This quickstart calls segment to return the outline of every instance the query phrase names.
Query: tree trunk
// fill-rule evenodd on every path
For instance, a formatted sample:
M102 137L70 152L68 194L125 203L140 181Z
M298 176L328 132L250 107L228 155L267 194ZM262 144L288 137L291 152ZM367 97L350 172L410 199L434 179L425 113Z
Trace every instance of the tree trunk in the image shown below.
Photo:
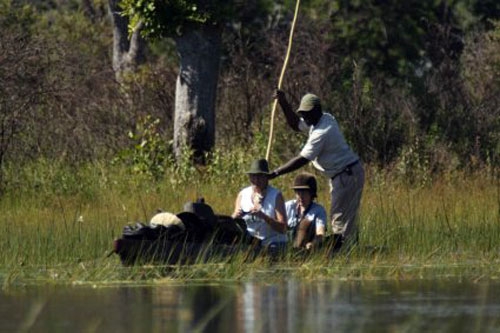
M109 0L109 9L113 25L113 67L117 81L122 82L123 74L130 71L135 71L139 63L143 62L145 43L140 34L141 27L140 23L135 29L129 41L128 34L128 26L129 22L128 18L121 15L121 9L118 4L119 4L120 0Z
M218 27L212 26L204 26L198 29L186 30L182 36L176 38L177 49L180 59L180 68L176 86L174 137L174 149L178 161L181 157L185 148L192 150L195 163L203 164L205 153L213 148L215 140L215 111L216 93L219 71L219 60L222 30Z

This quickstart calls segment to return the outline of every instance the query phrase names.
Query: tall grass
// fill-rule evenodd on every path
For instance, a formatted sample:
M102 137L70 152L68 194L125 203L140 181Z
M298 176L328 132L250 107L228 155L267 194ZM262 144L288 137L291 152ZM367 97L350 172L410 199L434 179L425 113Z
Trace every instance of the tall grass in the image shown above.
M130 172L126 167L94 164L71 171L45 164L16 171L17 177L11 176L13 183L20 179L37 186L21 186L5 194L0 203L0 279L4 286L19 283L47 282L66 283L124 283L171 279L253 279L263 273L270 279L293 275L304 278L407 278L456 275L473 278L500 276L499 262L500 246L500 180L490 169L470 174L463 172L450 172L424 185L410 185L396 174L369 168L360 217L360 243L354 248L331 259L321 252L304 259L289 255L281 262L272 264L262 257L251 263L243 264L243 257L224 262L199 263L185 267L122 267L116 255L106 257L112 248L112 240L119 236L124 225L138 221L147 222L158 207L176 213L181 211L184 203L202 195L218 214L231 214L237 192L249 182L244 175L248 162L241 154L218 159L217 163L203 169L180 170L177 166L167 170L165 179L159 182ZM292 174L273 181L273 185L282 189L286 198L292 198ZM318 201L328 208L328 188L325 181L320 181Z

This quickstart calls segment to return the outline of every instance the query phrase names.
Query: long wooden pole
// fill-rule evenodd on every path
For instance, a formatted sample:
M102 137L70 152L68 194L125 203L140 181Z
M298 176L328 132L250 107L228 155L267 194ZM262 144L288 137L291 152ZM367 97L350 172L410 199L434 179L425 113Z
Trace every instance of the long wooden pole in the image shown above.
M288 46L286 55L283 66L281 72L278 84L278 89L281 89L282 83L288 62L292 46L293 41L293 37L299 9L300 5L300 0L297 0L296 3L294 16L289 36ZM278 101L275 98L273 105L271 114L270 129L266 154L266 159L269 163L270 159L270 153L273 139L274 131L274 120Z

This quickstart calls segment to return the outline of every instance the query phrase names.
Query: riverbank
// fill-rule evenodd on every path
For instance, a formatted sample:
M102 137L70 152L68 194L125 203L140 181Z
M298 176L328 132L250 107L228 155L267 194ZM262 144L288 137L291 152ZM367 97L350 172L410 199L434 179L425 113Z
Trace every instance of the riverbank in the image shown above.
M119 237L124 225L138 221L147 222L158 207L175 213L180 212L184 203L202 196L219 214L231 214L236 194L247 182L246 175L230 171L226 173L192 169L189 177L168 178L160 182L129 174L124 170L108 170L94 166L73 174L67 174L66 184L58 188L51 182L55 191L49 191L45 183L38 188L21 190L5 195L0 203L0 280L3 286L38 283L85 284L123 284L160 283L172 280L240 280L258 278L263 274L269 279L291 276L307 279L412 279L445 277L456 277L470 280L485 279L497 279L500 275L499 255L500 251L500 189L498 176L489 170L473 173L455 172L412 184L392 173L369 168L362 204L360 223L361 232L359 246L348 253L342 253L333 259L326 259L324 253L317 253L306 260L288 256L283 262L271 264L263 260L243 264L243 258L237 258L231 262L198 264L187 267L122 267L116 255L106 257L111 252L113 239ZM272 183L282 189L286 198L292 198L293 192L290 187L294 175L287 176ZM320 182L318 201L328 207L328 190L324 182Z

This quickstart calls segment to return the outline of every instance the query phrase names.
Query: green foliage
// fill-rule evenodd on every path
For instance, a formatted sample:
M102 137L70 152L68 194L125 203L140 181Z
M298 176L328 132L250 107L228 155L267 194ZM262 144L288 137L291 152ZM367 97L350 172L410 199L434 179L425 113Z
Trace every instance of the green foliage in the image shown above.
M122 161L131 167L131 171L138 174L143 174L158 179L162 177L165 171L165 163L173 163L171 156L160 133L159 127L160 123L160 119L153 119L149 114L143 118L139 120L134 131L129 131L128 136L131 142L132 147L124 150L114 159L114 163Z
M232 0L214 0L210 1L198 0L169 0L165 1L151 0L122 0L120 4L123 9L123 15L130 18L129 29L131 32L141 23L141 33L144 37L152 39L160 39L164 37L174 37L183 33L183 30L189 27L207 25L217 25L221 26L229 22L240 24L243 29L247 29L251 26L250 22L257 23L256 25L263 25L264 19L273 8L273 1L267 0L246 1Z
M500 131L497 130L500 125L500 98L498 91L500 84L500 35L500 21L492 21L494 29L479 35L475 33L470 34L462 59L461 75L464 80L464 90L470 99L468 113L470 118L466 125L472 128L472 134L468 136L470 141L467 146L470 150L465 153L477 162L487 160L496 165L500 162L498 158L500 154Z
M171 164L171 167L168 171L166 175L168 176L168 183L169 183L180 188L188 184L191 186L195 185L196 179L199 174L197 169L193 163L194 152L190 149L188 147L184 147L181 151L180 156L176 158L175 163Z
M209 161L204 171L206 173L207 181L214 183L224 182L229 187L233 188L242 185L246 180L246 176L242 171L249 162L249 155L248 151L237 149L227 152L220 149L215 149L214 151L208 154L207 160Z
M417 138L414 144L403 147L396 167L403 180L406 184L420 186L425 186L429 184L431 180L430 160L425 145L420 142Z
M364 161L386 165L395 159L403 147L412 140L415 133L412 116L406 105L411 104L412 98L402 87L394 85L394 87L388 86L384 76L370 76L365 69L365 62L354 63L352 79L344 81L342 90L332 92L331 99L335 102L332 112L337 118L344 132L345 136L355 150L362 155Z
M381 71L397 76L411 74L424 53L425 29L422 19L434 21L435 17L436 3L432 0L394 1L376 2L368 0L360 1L336 1L332 4L333 12L331 18L333 27L332 36L334 40L336 51L345 56L346 64L349 68L351 59L358 61L365 60L368 72Z
M26 123L30 120L47 89L44 85L44 75L46 71L47 60L39 57L42 44L35 37L33 26L36 16L32 7L5 0L1 0L0 5L0 29L4 32L0 38L0 192L2 192L4 184L3 174L5 170L4 163L9 160L9 154L12 147L19 143L19 139L23 132L29 128Z
M491 19L496 13L482 12L490 30L477 29L466 35L464 52L457 59L440 51L455 27L476 27L464 22L466 14L477 19L472 9L477 1L444 2L452 15L442 20L437 18L436 7L428 1L408 3L415 13L407 13L402 3L303 0L290 61L283 86L295 107L305 91L313 91L322 97L326 109L337 117L348 140L365 161L389 168L400 163L439 173L444 168L476 167L499 164L500 140L499 29ZM173 116L177 62L172 41L158 41L153 51L147 53L147 63L127 79L126 96L123 87L116 84L110 64L111 35L108 17L92 20L80 10L76 1L20 1L0 0L0 22L5 32L0 40L0 82L0 118L5 138L11 138L8 144L1 147L7 190L19 183L12 170L16 167L42 160L68 164L67 172L87 163L104 163L124 152L130 154L122 160L127 166L150 184L162 180L165 174L177 174L166 182L173 186L185 185L204 170L191 165L188 158L178 163L171 163L170 142L173 131ZM225 169L246 168L244 161L266 154L272 93L281 67L295 1L275 2L264 0L226 3L233 11L225 25L224 47L217 101L217 148L213 153L214 165L206 166L214 180L221 181ZM290 132L279 109L275 122L275 135L271 155L272 166L289 158L299 151L306 137ZM135 121L146 114L162 124L158 129L165 160L155 160L152 153L128 136L128 129L134 128L133 135L139 141ZM78 178L59 175L60 194L78 192ZM424 15L436 30L420 30L419 12ZM430 57L429 49L435 53L436 63L419 60ZM194 1L172 2L186 7ZM102 6L104 1L92 1L95 6ZM201 4L195 12L205 13ZM236 146L242 155L232 153ZM238 182L238 177L227 182ZM415 157L421 151L424 157Z
M153 0L122 0L121 5L124 10L122 13L130 18L129 30L133 31L140 22L143 26L141 33L145 37L154 39L181 34L183 29L189 25L219 24L227 17L230 3L224 0L212 1L172 0L163 1Z
M23 4L18 2L14 0L0 0L0 24L3 29L9 28L10 29L14 28L18 31L24 31L26 34L33 30L32 25L37 19L36 12L34 8L28 4Z
M107 34L109 30L108 22L104 20L98 21L91 21L80 11L70 11L54 10L40 13L38 19L34 24L33 28L37 30L39 35L45 38L51 39L61 45L71 45L72 50L75 54L84 55L92 55L97 59L105 60L110 59L109 50L102 48L103 45L111 43L111 36Z
M460 1L459 6L461 5L465 8L466 16L464 21L472 25L482 25L488 29L494 28L494 24L493 22L500 19L500 3L495 0L470 0L466 1Z

